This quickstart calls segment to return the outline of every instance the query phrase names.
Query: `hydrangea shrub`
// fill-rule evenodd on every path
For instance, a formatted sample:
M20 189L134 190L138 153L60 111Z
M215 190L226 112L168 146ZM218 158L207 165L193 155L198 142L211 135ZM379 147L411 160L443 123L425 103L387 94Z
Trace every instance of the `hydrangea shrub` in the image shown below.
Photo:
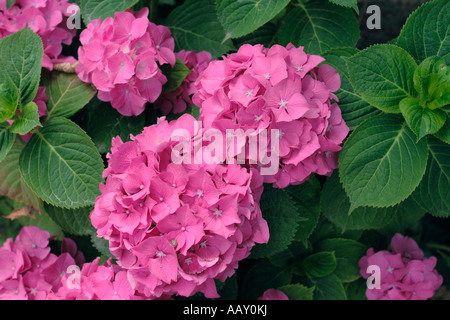
M447 299L450 274L450 241L447 234L450 211L450 140L449 125L450 61L448 32L450 5L446 0L432 0L415 8L395 37L368 46L365 6L355 0L260 1L196 0L177 1L25 0L0 0L0 263L0 300L186 300L209 299L248 300L410 300Z

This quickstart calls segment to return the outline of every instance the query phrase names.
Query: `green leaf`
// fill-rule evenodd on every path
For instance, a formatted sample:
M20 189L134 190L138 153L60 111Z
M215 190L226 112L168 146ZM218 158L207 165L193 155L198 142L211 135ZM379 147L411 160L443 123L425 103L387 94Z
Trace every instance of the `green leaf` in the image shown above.
M80 8L82 17L86 25L90 23L91 21L100 17L103 20L108 17L113 17L115 12L119 12L124 11L130 8L138 2L138 0L110 0L106 1L100 0L80 0Z
M265 24L253 32L247 35L233 40L235 47L238 48L245 44L249 44L253 45L260 44L264 45L266 47L270 47L273 43L276 32L276 25L270 22Z
M104 239L104 238L97 237L97 233L93 233L89 236L91 236L91 242L94 247L95 248L96 248L99 253L107 257L111 257L114 258L114 257L110 251L109 248L109 241Z
M418 140L428 134L435 134L440 130L447 120L447 116L446 112L440 109L432 110L426 107L421 106L418 100L414 98L404 98L400 103L400 109L409 127L416 135Z
M260 205L263 217L268 223L270 234L270 238L268 244L256 244L252 249L250 257L257 258L268 257L287 248L288 246L294 239L299 222L306 220L300 216L293 200L285 191L267 186L266 185L260 201Z
M447 116L447 119L445 123L441 129L436 133L433 135L442 141L448 144L450 144L450 116Z
M46 89L46 94L48 98L47 107L47 117L48 119L56 117L70 117L81 109L93 98L97 91L92 86L81 81L76 74L71 74L59 72L52 72L50 77L44 80L43 84Z
M447 64L450 64L450 29L448 28L450 17L450 3L446 0L435 0L426 3L419 7L416 11L411 14L405 23L397 39L397 45L408 51L418 63L424 60L428 57L435 56L440 56L444 58Z
M303 285L298 283L293 283L295 284L290 284L277 288L279 290L286 294L288 296L289 300L312 300L315 287L311 287L309 288Z
M219 300L235 300L237 299L238 291L237 274L235 273L234 275L229 278L226 279L225 282L221 282L217 279L215 279L217 289L218 293L220 296Z
M130 140L130 134L136 135L142 132L145 125L145 115L143 114L136 116L130 117L122 115L113 108L112 108L110 104L102 102L95 97L88 105L89 117L86 130L88 134L92 139L96 146L99 152L104 154L110 152L112 140L113 137L119 136L124 142ZM101 125L99 125L99 119L101 119Z
M422 140L416 143L416 138L414 134L406 125L401 117L392 115L383 114L368 119L355 129L344 145L339 157L339 167L340 179L351 202L350 212L360 206L387 207L392 206L407 198L419 184L425 172L428 154L426 142Z
M311 284L315 286L314 296L314 300L347 300L347 296L343 285L339 278L334 274L332 274L325 277L315 278L310 279Z
M22 108L21 113L19 118L12 123L10 128L11 132L23 135L27 134L30 131L38 126L41 126L40 119L39 121L38 107L35 102L30 102Z
M171 92L177 89L188 75L188 74L192 72L179 58L176 58L176 62L173 68L168 64L162 65L161 68L162 73L167 77L167 82L163 85L162 89L162 93L166 93Z
M419 94L420 102L422 106L426 106L431 109L436 109L444 106L450 104L450 69L447 67L443 58L437 56L433 56L426 59L419 65L415 71L413 81L414 79L414 86Z
M227 0L216 0L216 10L220 21L226 33L226 39L231 38L237 38L248 34L262 26L273 18L286 7L290 0L279 0L275 1L271 0L247 0L243 1Z
M181 5L176 7L169 15L166 20L165 25L169 27L175 40L176 50L186 49L185 50L207 51L211 53L213 59L219 57L224 54L235 49L230 38L224 42L225 32L217 17L215 7L214 1L206 0L187 0Z
M397 208L395 207L380 208L368 207L359 207L349 214L350 210L350 201L342 185L339 180L339 172L336 170L326 181L323 187L322 198L322 211L325 217L335 224L339 228L344 231L349 230L358 230L377 229L387 224L393 219L396 214Z
M406 229L412 226L417 222L425 215L426 211L413 199L414 193L409 197L398 205L397 206L397 212L389 223L378 230L380 232L386 235L389 239L396 233L405 233Z
M43 54L43 46L41 38L29 28L27 27L19 31L1 39L0 42L0 65L2 65L0 72L0 83L8 83L11 79L11 83L16 87L20 97L19 100L22 106L26 105L34 99L38 89L40 78Z
M103 162L100 155L89 137L83 130L70 120L62 118L53 118L46 122L30 139L23 150L20 157L20 173L30 188L43 200L53 205L68 208L77 208L93 204L96 197L100 194L99 185L102 181Z
M372 106L362 98L360 94L355 91L350 81L350 77L346 59L359 52L356 48L338 48L337 49L333 49L324 53L323 56L326 59L325 64L329 64L337 70L341 79L341 88L335 93L339 99L339 107L341 110L342 116L350 130L354 130L360 123L374 115L382 113L380 110Z
M400 113L399 106L400 101L405 98L414 96L413 74L417 66L412 57L404 50L394 45L383 44L381 45L374 45L362 51L347 59L350 78L353 87L358 94L366 101L373 106L387 113Z
M290 186L284 189L293 199L301 217L307 219L299 224L296 232L295 239L297 241L306 241L317 225L320 215L321 210L320 201L320 191L321 187L319 182L315 176L311 176L307 181L300 185Z
M30 206L37 212L41 212L41 205L40 200L37 196L27 185L20 174L19 165L19 157L24 147L16 142L12 147L4 159L0 163L0 194L4 195L14 200Z
M423 179L413 194L413 198L428 211L432 214L439 217L446 217L450 216L450 145L432 137L427 138L429 154L427 170Z
M350 230L344 231L325 217L324 215L321 215L317 226L313 233L310 237L309 240L312 246L314 246L319 242L324 239L336 237L343 238L347 238L355 240L359 240L364 231L360 230Z
M326 0L315 0L304 3L300 3L288 13L282 22L278 34L277 43L281 45L286 45L290 42L296 46L303 46L306 53L313 54L321 54L330 49L342 47L355 47L359 37L359 25L355 15L352 9L347 8L335 5Z
M7 8L8 10L15 4L16 0L6 0Z
M315 247L316 252L329 251L333 251L336 258L336 262L337 264L334 273L343 282L351 282L361 277L359 272L360 270L358 263L361 257L364 256L368 248L364 245L352 239L336 238L322 240Z
M55 223L61 227L63 231L75 235L90 235L96 232L91 223L89 216L93 208L92 206L77 208L79 209L68 209L57 207L44 203L44 209Z
M336 258L333 252L318 252L313 254L312 254L305 258L301 264L301 269L305 272L311 277L315 278L324 277L329 275L333 273L336 268L337 264Z
M356 12L357 13L359 14L359 8L358 10L357 0L329 0L330 2L335 4L338 5L354 9Z
M361 277L359 280L354 281L350 283L345 283L344 286L348 300L367 300L366 293L367 288L367 284L366 280Z
M303 260L312 253L312 246L307 241L301 242L295 241L290 244L287 249L273 255L268 258L271 263L278 267L282 268L290 266L294 261L294 263L299 260Z
M0 84L0 123L8 120L12 120L16 116L16 112L19 102L19 94L18 90L10 78L6 78L4 83Z
M262 259L252 266L244 275L241 290L240 289L241 299L245 300L249 299L254 300L262 296L267 289L276 288L290 284L292 279L292 275L288 268L280 268L275 266L265 259Z
M0 123L0 163L6 156L12 147L16 136L10 131L10 125L6 122L2 122L4 123Z

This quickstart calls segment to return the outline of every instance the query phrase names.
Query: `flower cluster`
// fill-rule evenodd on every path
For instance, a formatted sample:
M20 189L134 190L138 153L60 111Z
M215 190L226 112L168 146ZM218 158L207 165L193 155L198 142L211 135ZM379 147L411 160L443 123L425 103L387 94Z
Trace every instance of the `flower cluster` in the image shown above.
M103 101L107 101L124 116L138 115L142 113L147 102L153 102L160 96L163 84L167 82L167 78L162 73L159 65L166 64L175 65L176 58L174 52L174 40L169 29L164 26L154 24L147 19L149 9L145 8L135 13L127 12L116 12L114 18L108 17L102 23L101 18L93 20L81 34L80 39L82 45L78 50L79 63L75 70L82 81L92 83L99 90L98 98Z
M68 0L16 0L12 6L8 9L6 0L0 0L0 38L7 36L20 30L28 26L41 37L43 44L44 52L42 64L45 69L53 70L53 64L67 62L74 63L77 61L72 57L65 57L61 55L62 49L62 44L70 45L76 33L76 29L69 29L67 26L67 18L77 11L77 6L68 2Z
M175 56L181 60L191 72L182 82L180 86L174 91L162 94L155 102L155 107L162 110L166 116L171 111L176 114L181 113L186 110L187 107L192 107L193 103L191 99L196 90L194 85L201 72L207 67L211 59L211 54L206 51L199 52L182 50L175 53Z
M49 242L50 234L34 226L28 226L22 228L15 240L8 238L0 249L0 299L7 300L45 300L62 286L61 279L69 266L84 263L84 257L82 253L78 252L73 241L65 238L62 246L61 255L57 256L50 252Z
M334 68L326 64L318 65L324 61L322 57L305 53L302 46L298 48L291 44L284 47L277 44L268 49L261 45L253 45L245 44L235 53L224 56L222 60L213 60L196 81L197 92L193 96L193 103L200 108L200 119L205 127L218 129L224 131L228 129L240 129L245 132L267 130L267 139L273 148L273 140L279 140L278 150L272 148L279 160L280 166L273 175L264 175L264 182L273 183L275 187L283 188L292 184L299 184L308 179L311 173L330 175L333 169L337 168L337 158L341 145L349 130L342 118L340 109L334 101L339 100L333 93L340 88L340 77ZM262 156L257 159L247 157L246 160L254 167L266 166L267 162ZM235 147L236 154L245 153L246 144Z
M118 265L112 264L110 258L100 266L100 257L98 257L91 262L83 264L82 269L71 274L65 274L61 279L61 287L55 292L49 295L48 300L139 300L143 298L138 296L132 286L128 278L127 271L122 269Z
M267 222L263 219L259 206L259 201L262 191L262 180L255 170L249 170L238 165L209 164L179 161L173 152L182 142L174 138L179 129L188 134L189 147L184 146L178 156L190 153L196 158L196 143L199 139L198 122L191 116L186 114L170 123L163 118L159 119L157 124L145 128L141 134L132 137L131 141L123 143L119 136L113 139L111 153L107 154L108 164L103 175L107 182L99 187L102 193L97 199L90 217L98 236L109 240L109 248L120 266L127 270L139 293L148 298L158 298L163 295L170 296L174 294L189 296L202 291L206 297L217 297L214 279L223 281L234 273L239 261L247 257L255 243L266 243L269 236Z
M437 259L435 257L425 258L423 252L414 240L396 233L391 241L391 251L383 250L375 253L373 248L368 249L367 255L361 258L359 262L360 270L361 275L366 279L371 275L367 273L368 266L373 265L380 267L380 288L366 289L366 295L369 300L425 300L431 298L444 281L442 277L435 269Z

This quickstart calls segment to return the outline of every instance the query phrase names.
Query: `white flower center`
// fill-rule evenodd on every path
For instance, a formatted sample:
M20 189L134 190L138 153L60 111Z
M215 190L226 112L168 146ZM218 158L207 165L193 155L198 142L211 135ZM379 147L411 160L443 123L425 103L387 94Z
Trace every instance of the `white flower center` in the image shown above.
M247 98L253 95L253 89L248 89L245 94Z
M278 102L279 108L285 108L286 110L287 104L288 102L282 99L281 99L279 103Z

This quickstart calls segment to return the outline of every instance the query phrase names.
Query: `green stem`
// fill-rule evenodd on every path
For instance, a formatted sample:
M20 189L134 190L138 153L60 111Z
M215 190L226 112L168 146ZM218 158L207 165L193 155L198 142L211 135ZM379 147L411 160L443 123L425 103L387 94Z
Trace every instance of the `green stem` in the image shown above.
M450 252L450 246L434 243L426 243L426 246L433 249L443 250L449 252Z

